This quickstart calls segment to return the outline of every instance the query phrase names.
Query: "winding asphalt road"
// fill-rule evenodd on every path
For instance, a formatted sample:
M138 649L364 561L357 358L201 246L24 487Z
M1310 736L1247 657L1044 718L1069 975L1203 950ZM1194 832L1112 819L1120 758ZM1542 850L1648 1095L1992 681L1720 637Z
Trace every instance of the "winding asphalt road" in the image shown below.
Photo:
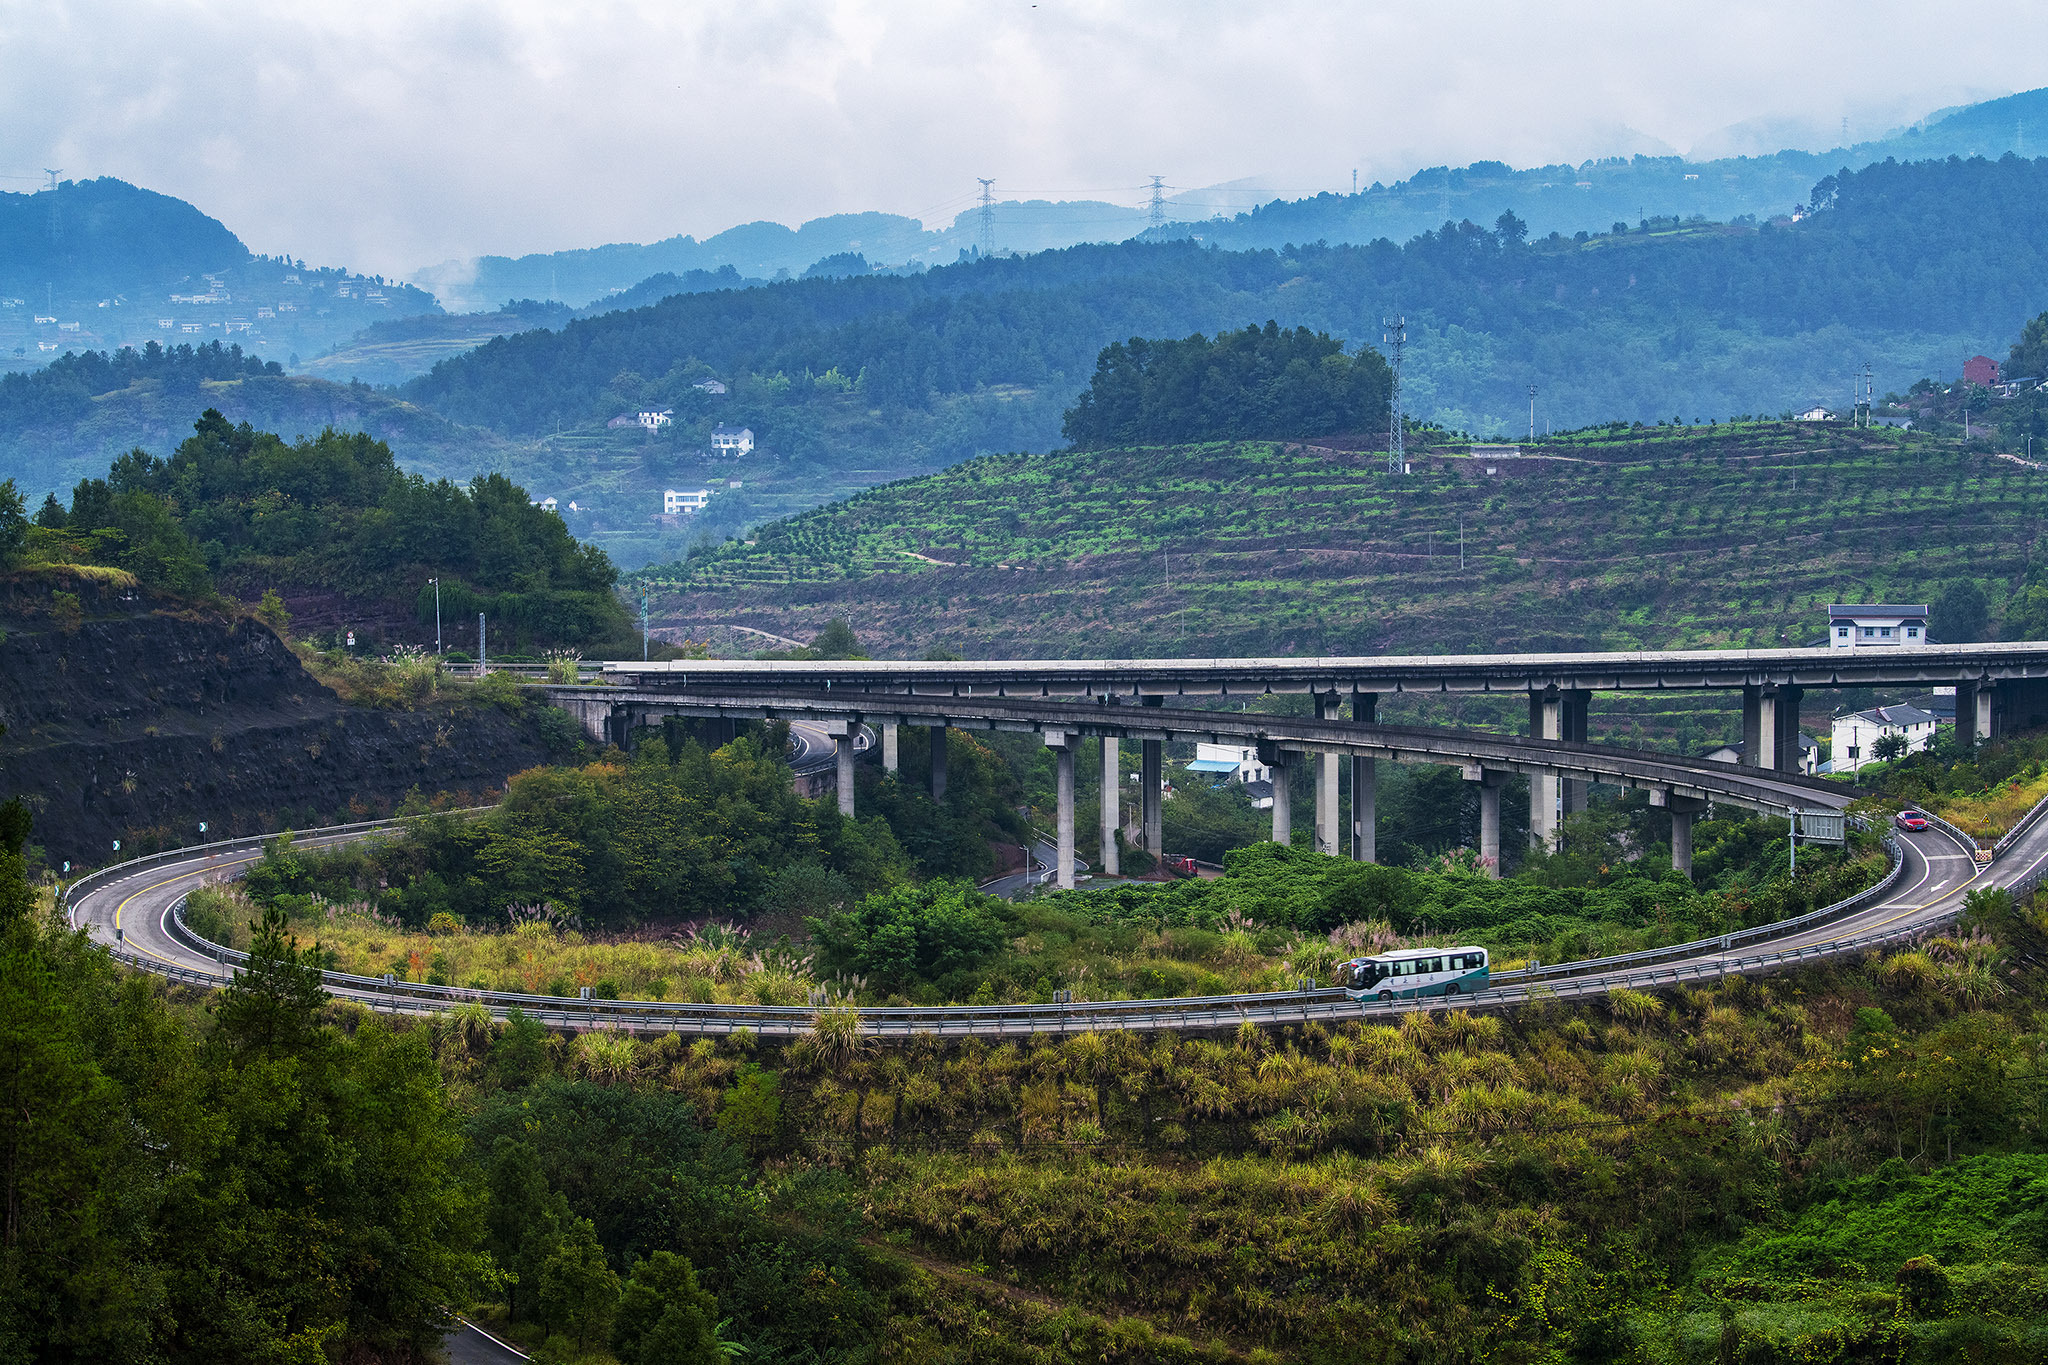
M1800 949L1804 961L1856 948L1852 941L1877 933L1903 937L1938 926L1957 914L1967 891L1982 884L2014 885L2048 866L2048 820L2036 824L1992 867L1980 871L1970 856L1939 831L1898 836L1905 867L1884 897L1825 924L1796 928L1779 937L1650 964L1621 964L1597 974L1518 983L1510 978L1466 1003L1479 1008L1517 1004L1541 996L1595 995L1619 984L1644 989L1733 972L1776 970L1791 964L1768 956ZM1313 994L1222 997L1202 1001L1086 1002L1067 1007L959 1007L863 1011L863 1028L878 1034L1012 1035L1017 1033L1133 1029L1229 1027L1243 1021L1281 1023L1358 1015L1359 1005L1326 991ZM73 908L73 918L101 942L116 942L154 971L218 979L226 974L212 957L181 939L170 926L171 911L181 897L203 882L235 876L261 854L257 849L194 855L135 872L82 894ZM765 1034L793 1035L808 1030L811 1011L803 1008L647 1006L604 1004L603 1012L635 1029L718 1034L743 1026ZM575 1026L600 1022L592 1006L567 1001L522 1003L528 1012L547 1021ZM331 984L332 993L386 1009L431 1010L442 1002L390 998L369 985ZM363 835L303 837L302 844L315 848ZM1440 1001L1398 1002L1392 1008L1442 1008Z

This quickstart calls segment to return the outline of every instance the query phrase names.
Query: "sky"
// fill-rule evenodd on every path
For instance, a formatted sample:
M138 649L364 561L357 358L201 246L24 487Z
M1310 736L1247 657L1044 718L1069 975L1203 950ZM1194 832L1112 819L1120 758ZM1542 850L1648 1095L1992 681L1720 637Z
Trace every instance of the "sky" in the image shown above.
M1009 0L740 0L730 3L527 0L167 1L125 4L0 0L0 189L31 190L51 167L68 179L110 175L186 199L224 222L256 250L399 277L442 260L709 234L738 223L877 209L948 223L992 177L998 197L1091 198L1138 204L1155 173L1194 206L1228 207L1399 178L1420 167L1495 158L1519 166L1662 148L1703 153L1833 145L1845 118L1854 137L1874 137L1937 108L2048 84L2048 8L2002 10L1996 22L1947 23L1927 4L1719 0L1713 5L1452 0L1411 3Z

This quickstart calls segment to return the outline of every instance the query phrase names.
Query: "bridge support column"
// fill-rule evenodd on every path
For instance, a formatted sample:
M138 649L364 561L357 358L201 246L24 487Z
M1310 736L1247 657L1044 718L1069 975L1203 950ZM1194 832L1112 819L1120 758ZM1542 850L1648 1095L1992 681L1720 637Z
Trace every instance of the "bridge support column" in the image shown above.
M1274 843L1294 843L1294 800L1290 786L1295 777L1290 760L1295 756L1284 749L1272 749L1269 754L1265 745L1260 745L1260 759L1270 767L1274 776Z
M1350 856L1360 862L1376 862L1376 759L1369 757L1352 757L1351 764L1352 814ZM1352 720L1357 723L1376 723L1378 694L1354 691L1352 699Z
M1376 759L1369 757L1352 757L1351 765L1352 815L1350 857L1361 862L1376 862Z
M1766 723L1763 688L1753 685L1744 685L1742 697L1742 717L1741 766L1757 767L1764 765L1766 741L1765 737L1770 731Z
M1120 742L1116 736L1104 735L1100 741L1101 747L1099 815L1100 862L1105 875L1120 876L1120 861L1117 840L1121 814L1120 795Z
M1315 847L1318 852L1330 856L1342 856L1343 850L1339 837L1340 822L1340 755L1331 751L1315 755L1317 770L1315 805ZM1341 704L1337 693L1333 693L1316 697L1317 719L1322 720L1334 719L1341 715Z
M1588 743L1588 725L1591 691L1575 689L1562 693L1562 740L1573 743ZM1584 812L1588 807L1590 782L1584 778L1567 776L1562 779L1562 808L1565 815Z
M1779 772L1796 773L1800 768L1799 723L1803 689L1787 685L1779 687L1774 709L1776 724L1772 767Z
M1486 875L1496 878L1500 877L1500 784L1504 774L1471 765L1463 771L1467 780L1478 782L1480 807L1479 854Z
M1531 773L1529 836L1531 845L1549 851L1556 847L1558 832L1559 774L1554 771ZM1561 695L1553 688L1541 693L1531 692L1529 700L1531 737L1553 740L1562 739L1563 707Z
M1145 850L1155 858L1163 856L1163 817L1162 812L1163 740L1148 738L1141 740L1141 812L1143 843Z
M1650 804L1667 808L1671 819L1671 852L1673 869L1691 875L1693 855L1693 825L1697 816L1708 809L1708 801L1702 797L1681 795L1664 788L1651 788Z
M1056 761L1056 857L1055 885L1061 889L1073 889L1075 885L1074 868L1076 853L1075 810L1076 768L1072 737L1061 731L1044 731L1044 743L1054 750Z
M1973 743L1984 743L1996 737L1997 714L1995 685L1986 679L1970 688L1970 703L1969 732ZM1959 725L1963 723L1964 688L1959 684L1957 694L1957 713Z
M947 790L947 764L948 760L947 729L941 726L931 729L930 758L930 794L935 802L943 800Z
M842 816L852 817L855 810L854 766L856 750L852 723L844 721L826 722L838 728L831 731L833 737L836 765L837 807Z
M899 725L895 723L885 723L880 727L882 732L882 761L885 772L896 773L900 770Z

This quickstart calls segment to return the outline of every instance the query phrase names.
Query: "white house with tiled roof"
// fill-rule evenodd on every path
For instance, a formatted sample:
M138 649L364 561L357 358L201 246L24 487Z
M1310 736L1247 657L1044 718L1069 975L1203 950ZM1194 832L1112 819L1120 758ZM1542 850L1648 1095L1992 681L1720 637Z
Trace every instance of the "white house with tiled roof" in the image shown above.
M1926 749L1935 737L1938 721L1933 714L1909 704L1877 707L1836 718L1833 724L1830 771L1837 774L1854 772L1876 759L1871 750L1880 738L1895 734L1906 741L1906 754Z
M1829 607L1829 646L1838 649L1887 648L1918 648L1928 645L1926 622L1929 610L1926 604L1834 604Z

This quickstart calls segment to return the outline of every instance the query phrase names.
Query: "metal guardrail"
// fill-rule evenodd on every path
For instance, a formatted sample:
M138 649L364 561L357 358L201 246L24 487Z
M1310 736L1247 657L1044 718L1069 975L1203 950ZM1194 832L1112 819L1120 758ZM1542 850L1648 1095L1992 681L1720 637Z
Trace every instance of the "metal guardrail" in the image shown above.
M2031 807L2012 828L1993 845L1994 858L2001 856L2041 818L2044 812L2048 810L2048 796L2044 796Z
M1981 841L1968 834L1955 825L1934 813L1922 810L1922 813L1930 824L1941 830L1960 843L1965 849L1973 852L1982 847ZM1994 849L1994 857L1998 851Z
M863 1032L878 1035L948 1034L994 1035L1121 1029L1228 1027L1240 1022L1284 1022L1345 1015L1361 1008L1341 991L1327 988L1242 995L1002 1006L879 1007L858 1011ZM1926 922L1895 931L1745 958L1724 955L1735 939L1778 935L1856 910L1891 889L1906 867L1903 851L1888 830L1882 836L1892 865L1884 879L1847 899L1795 918L1725 936L1638 953L1497 975L1488 993L1459 1000L1459 1007L1490 1008L1544 998L1579 998L1621 986L1663 985L1655 962L1676 956L1669 984L1819 961L1925 932ZM474 1003L497 1015L516 1009L542 1022L573 1029L622 1028L643 1032L727 1033L743 1027L764 1035L793 1036L811 1031L822 1007L579 999L436 985L324 971L323 982L339 994L381 1010L409 1013L435 1012ZM195 985L218 986L249 959L246 953L209 942L188 928L181 897L168 917L173 933L191 949L212 956L220 968L211 973L154 961L118 949L120 959ZM1395 1010L1449 1007L1443 998L1389 1002ZM352 826L306 834L347 834ZM1366 1013L1390 1006L1368 1000Z
M1887 831L1880 834L1890 865L1886 875L1873 885L1831 905L1786 920L1703 939L1638 952L1534 968L1514 969L1494 974L1493 980L1535 981L1575 976L1620 966L1645 965L1672 958L1700 956L1718 949L1726 950L1741 942L1775 937L1845 915L1885 895L1905 871L1904 855L1894 836Z
M75 910L77 902L83 896L142 871L187 860L202 854L211 856L256 850L287 832L297 840L322 841L398 828L417 816L402 816L304 830L268 833L175 848L108 865L77 878L66 887L60 902L68 918ZM449 812L431 812L473 818L496 807L472 807Z

